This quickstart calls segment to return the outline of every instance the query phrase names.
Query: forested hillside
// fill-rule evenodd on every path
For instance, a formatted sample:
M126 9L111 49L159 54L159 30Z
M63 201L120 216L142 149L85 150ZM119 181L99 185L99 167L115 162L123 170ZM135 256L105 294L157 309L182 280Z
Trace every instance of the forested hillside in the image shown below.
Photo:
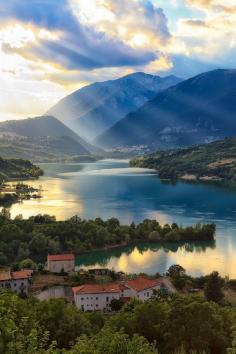
M179 179L179 178L191 180L218 180L236 182L236 137L216 141L212 143L194 146L189 148L164 151L157 152L153 154L135 158L130 161L130 165L133 166L148 168L157 170L160 177L166 179Z

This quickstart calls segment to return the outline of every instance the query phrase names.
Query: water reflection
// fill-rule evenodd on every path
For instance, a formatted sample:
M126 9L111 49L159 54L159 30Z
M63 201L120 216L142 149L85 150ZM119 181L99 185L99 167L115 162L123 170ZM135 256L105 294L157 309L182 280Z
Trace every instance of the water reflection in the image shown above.
M150 273L157 272L164 272L172 263L178 263L185 267L191 274L206 274L213 270L218 270L223 274L227 274L236 278L236 192L235 187L217 186L209 184L192 184L181 182L175 184L163 183L152 172L140 169L129 169L127 161L102 160L95 163L67 164L47 164L41 165L45 172L45 176L39 180L31 183L37 188L41 185L43 190L43 199L25 201L21 204L16 204L11 208L12 217L21 214L26 217L40 213L48 213L56 216L58 220L66 219L76 214L87 219L118 217L123 224L127 224L133 221L138 222L146 218L156 219L162 224L176 222L183 225L188 225L198 222L215 222L217 227L216 242L215 247L190 245L185 246L169 245L145 248L137 248L120 251L108 251L101 260L96 254L91 255L91 264L102 262L112 267L126 271L142 271Z
M210 242L196 243L171 243L149 244L141 244L109 250L93 252L84 255L80 255L77 259L77 266L81 268L97 268L102 267L113 268L117 271L121 271L129 273L144 272L150 274L154 274L157 272L165 272L171 264L177 263L182 264L181 261L184 261L185 255L190 256L194 253L194 257L205 257L208 252L215 249L216 246L214 241ZM194 269L191 269L191 273L193 273Z

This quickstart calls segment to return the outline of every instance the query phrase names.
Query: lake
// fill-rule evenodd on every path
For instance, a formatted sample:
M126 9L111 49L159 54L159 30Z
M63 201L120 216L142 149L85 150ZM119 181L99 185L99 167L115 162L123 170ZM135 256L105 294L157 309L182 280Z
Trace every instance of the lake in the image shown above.
M148 245L148 244L116 249L83 255L78 258L77 264L82 267L110 267L127 272L145 272L151 274L158 272L162 273L172 264L179 263L192 275L206 274L217 269L221 274L236 278L236 189L205 184L194 184L179 182L175 185L160 181L155 172L147 169L129 168L128 161L120 160L103 160L94 163L60 164L41 164L45 172L44 177L32 182L33 186L42 188L42 199L25 201L15 205L10 209L13 217L19 214L27 217L41 213L47 213L56 216L58 220L66 219L76 214L87 219L117 217L124 224L141 221L146 218L155 218L162 224L176 222L183 225L188 225L198 222L215 222L217 226L216 243L199 245Z

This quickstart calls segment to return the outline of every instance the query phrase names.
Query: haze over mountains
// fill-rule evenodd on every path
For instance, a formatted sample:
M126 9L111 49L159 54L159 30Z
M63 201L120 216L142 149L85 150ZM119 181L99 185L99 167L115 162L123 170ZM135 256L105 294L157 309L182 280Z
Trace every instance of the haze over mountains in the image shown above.
M168 148L195 144L207 142L228 136L236 135L236 70L219 70L221 69L201 74L195 77L182 82L159 93L153 99L149 101L137 110L130 113L120 121L97 138L95 139L95 143L103 147L133 146L134 145L146 144L155 148Z
M20 157L40 161L45 158L45 160L58 157L62 158L69 155L88 155L93 149L93 147L82 139L74 132L54 117L48 116L41 116L43 117L38 117L12 121L7 121L0 123L0 155L7 157Z
M81 136L88 140L92 140L97 136L114 125L128 113L140 107L159 92L182 81L181 79L174 76L168 76L163 78L147 74L141 72L137 72L118 79L102 82L98 82L78 90L64 98L49 110L47 114L53 115L59 119L65 124L75 130Z
M55 159L78 155L88 155L92 153L103 152L95 146L112 149L116 148L120 149L134 147L147 146L149 150L166 149L208 142L236 134L235 114L236 110L236 70L219 70L204 73L184 81L175 77L162 78L142 73L133 74L116 80L94 84L81 89L66 97L50 110L60 115L60 119L65 121L67 125L52 116L46 116L0 123L0 154L4 157L20 157L38 161ZM81 134L94 136L93 145L81 138ZM76 122L78 134L67 126ZM135 109L122 118L123 112L130 111L134 106ZM79 114L81 119L74 119ZM103 131L107 125L109 128ZM148 100L148 96L153 98Z

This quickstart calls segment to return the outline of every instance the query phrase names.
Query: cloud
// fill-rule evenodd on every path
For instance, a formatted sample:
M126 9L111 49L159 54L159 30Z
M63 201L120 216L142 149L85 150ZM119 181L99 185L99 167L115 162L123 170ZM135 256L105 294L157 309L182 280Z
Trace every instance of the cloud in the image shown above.
M163 11L163 9L156 6L149 0L134 0L130 1L122 0L90 0L90 2L83 0L71 0L71 4L74 11L82 23L94 26L99 30L105 32L110 36L114 38L119 38L124 42L134 48L151 49L155 51L160 51L165 45L171 37L168 27L168 21Z
M104 67L133 66L146 64L156 59L157 54L152 51L145 48L135 48L116 38L110 36L106 33L80 23L79 18L74 12L68 1L64 0L35 0L29 3L29 0L12 0L5 3L0 13L0 18L5 21L14 19L28 25L58 33L59 38L54 39L38 38L36 42L29 46L17 50L17 54L27 55L29 59L34 56L46 61L51 60L70 70L80 70L100 68ZM151 13L155 9L150 6L145 5L145 12Z
M236 13L236 9L235 0L185 0L185 3L190 6L197 8L204 11L211 11L225 13L230 13L228 14Z

